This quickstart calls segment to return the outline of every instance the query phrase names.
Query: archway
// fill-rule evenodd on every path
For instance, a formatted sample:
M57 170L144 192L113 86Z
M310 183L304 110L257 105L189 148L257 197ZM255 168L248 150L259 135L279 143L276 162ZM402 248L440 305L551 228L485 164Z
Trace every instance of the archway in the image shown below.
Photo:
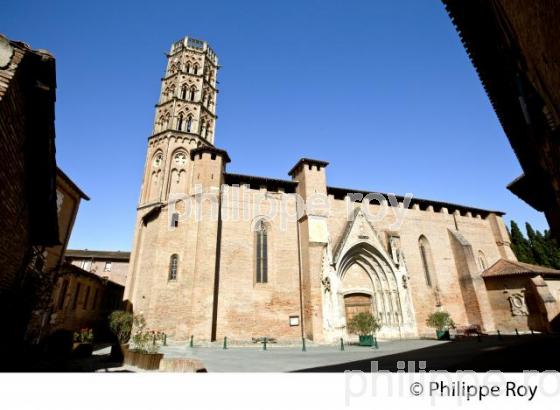
M341 281L341 292L343 296L346 324L354 313L367 310L375 316L382 326L382 333L399 334L399 329L403 322L403 315L401 299L395 274L389 263L379 250L368 243L358 243L350 249L342 256L339 267L339 273Z

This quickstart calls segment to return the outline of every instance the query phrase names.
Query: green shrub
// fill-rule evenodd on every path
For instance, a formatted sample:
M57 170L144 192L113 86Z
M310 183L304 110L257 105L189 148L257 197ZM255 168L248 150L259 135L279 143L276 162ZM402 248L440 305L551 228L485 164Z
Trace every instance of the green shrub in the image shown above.
M430 314L426 321L426 325L440 331L446 330L455 326L453 321L449 313L445 311L434 312Z
M130 338L131 333L133 324L133 317L132 313L120 310L111 313L109 317L109 325L111 329L118 339L120 344L124 344L128 342Z
M93 343L94 337L93 330L90 328L83 328L78 331L74 332L73 339L75 343Z
M352 317L347 324L347 329L349 333L353 334L357 334L361 336L373 335L381 326L375 317L371 313L367 312L361 312Z

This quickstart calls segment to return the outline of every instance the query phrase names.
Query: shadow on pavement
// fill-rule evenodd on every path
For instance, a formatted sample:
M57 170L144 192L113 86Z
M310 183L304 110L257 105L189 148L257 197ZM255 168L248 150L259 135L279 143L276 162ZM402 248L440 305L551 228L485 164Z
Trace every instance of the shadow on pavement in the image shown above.
M560 356L558 352L560 345L560 335L523 335L521 336L482 336L480 342L476 337L385 356L379 356L375 358L310 368L300 370L296 372L343 372L349 370L356 370L367 372L382 370L394 372L400 370L415 372L422 370L444 370L452 372L468 370L483 372L494 370L505 372L521 372L525 370L534 370L538 371L553 370L560 371ZM420 367L422 360L426 365ZM404 362L400 367L398 362Z

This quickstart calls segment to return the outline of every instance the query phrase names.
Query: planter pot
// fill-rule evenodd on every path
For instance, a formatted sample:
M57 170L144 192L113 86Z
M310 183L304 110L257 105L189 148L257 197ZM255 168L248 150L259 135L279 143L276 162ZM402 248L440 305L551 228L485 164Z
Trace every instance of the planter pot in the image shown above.
M133 365L133 366L136 365L136 360L137 356L139 353L135 351L131 350L127 349L125 349L123 353L124 359L124 364Z
M436 335L438 340L450 340L450 337L449 330L436 330Z
M370 347L374 345L374 339L373 335L369 335L361 336L360 334L359 339L359 345L362 346L368 346Z
M158 370L159 368L160 362L163 358L163 354L159 353L144 353L136 352L135 366L145 370Z
M73 346L73 356L82 358L91 356L93 352L93 344L89 343L74 343Z

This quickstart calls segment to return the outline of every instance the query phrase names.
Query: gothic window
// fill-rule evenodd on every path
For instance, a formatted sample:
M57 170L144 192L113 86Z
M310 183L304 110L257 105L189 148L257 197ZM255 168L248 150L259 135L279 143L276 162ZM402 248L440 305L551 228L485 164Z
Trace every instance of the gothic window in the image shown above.
M175 164L180 167L185 165L187 160L186 155L184 152L179 152L175 154L174 159Z
M183 85L181 88L181 99L186 99L187 93L187 89L186 85Z
M196 92L196 88L193 86L192 88L191 86L189 100L194 101L195 99Z
M169 123L170 117L169 113L167 113L161 117L161 129L162 131L168 128L169 127Z
M168 280L175 280L177 279L178 261L178 256L177 254L173 254L170 258L169 271L168 276Z
M177 122L177 130L182 131L183 127L183 113L179 114Z
M189 116L187 119L186 127L186 131L189 132L191 132L192 126L192 117Z
M162 155L163 154L159 153L154 156L153 164L154 168L159 168L161 166L162 160Z
M197 64L194 64L194 74L197 75L198 75L198 72L199 68Z
M187 62L186 65L186 72L189 73L190 73L190 62Z
M256 283L268 283L268 259L267 255L268 247L268 238L267 227L265 221L261 220L257 222L255 231L256 251Z
M426 237L421 236L419 240L419 248L422 261L422 265L427 286L432 287L433 283L433 276L434 274L433 263L430 246L428 241Z
M201 135L202 137L206 137L206 130L207 132L206 123L204 120L201 124Z

